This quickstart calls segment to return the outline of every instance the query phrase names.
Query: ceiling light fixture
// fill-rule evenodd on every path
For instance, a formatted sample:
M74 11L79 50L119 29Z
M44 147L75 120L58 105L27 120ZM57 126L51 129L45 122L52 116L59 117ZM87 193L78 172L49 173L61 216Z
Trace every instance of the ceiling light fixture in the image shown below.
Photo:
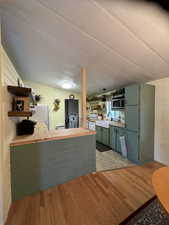
M71 89L75 87L76 86L74 82L70 80L64 80L60 82L60 86L64 89Z
M64 83L63 85L62 83L62 88L67 89L71 89L72 87L73 86L69 83Z

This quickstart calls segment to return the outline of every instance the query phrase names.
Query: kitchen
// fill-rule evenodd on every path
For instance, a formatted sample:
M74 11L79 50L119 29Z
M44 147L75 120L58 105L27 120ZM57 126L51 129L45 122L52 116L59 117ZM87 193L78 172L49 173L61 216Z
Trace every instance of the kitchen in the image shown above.
M88 1L68 1L64 0L56 1L51 0L29 1L14 0L10 1L1 0L1 29L1 46L0 97L1 101L0 108L1 139L0 164L0 224L12 225L37 224L77 224L118 225L145 204L155 194L151 185L151 177L156 168L161 167L160 163L169 164L168 118L169 108L169 82L160 80L169 76L168 33L168 15L156 5L131 0L127 1L122 0L108 1L104 0ZM30 105L28 100L32 94L33 98ZM31 95L24 93L31 89ZM22 128L27 124L28 130ZM72 101L77 105L72 107ZM87 119L89 130L87 129Z
M86 103L87 89L82 86L81 101L83 102L81 112L88 110L88 127L82 127L81 123L86 124L86 114L79 114L79 100L75 99L75 95L66 93L67 99L63 96L62 105L63 109L58 107L57 110L53 112L53 108L56 104L53 104L53 95L51 99L46 94L48 101L46 105L38 103L44 100L45 94L36 87L36 91L41 97L39 102L33 93L34 103L30 101L31 104L25 109L28 98L32 98L32 87L35 92L35 85L28 85L28 81L24 84L18 81L18 86L6 86L13 103L10 107L13 111L8 112L9 117L27 117L29 118L17 122L16 127L17 135L10 144L11 171L12 193L12 199L16 200L28 195L65 182L85 174L96 171L102 171L135 166L136 164L141 165L154 159L154 122L155 88L153 85L145 84L139 84L133 85L107 92L104 89L104 93L96 96L88 97L87 108ZM50 102L54 116L57 116L60 109L64 120L63 126L56 126L52 129L49 121L52 121L50 111L44 113L43 109L50 106ZM82 77L87 78L87 74L82 73ZM79 119L80 115L83 119L82 123ZM83 163L80 161L83 157ZM77 118L69 119L76 116ZM57 96L59 91L57 88Z
M144 84L133 85L107 92L104 90L103 94L101 94L88 98L88 128L92 130L96 130L96 166L97 170L106 170L124 167L132 166L136 164L141 164L153 160L154 154L154 125L155 89L154 85Z
M108 91L103 88L103 92L97 95L87 96L87 128L92 131L96 131L96 171L101 171L133 166L137 164L142 164L153 160L154 156L154 122L155 90L154 86L147 84L138 84ZM56 131L64 133L64 129L78 128L82 125L81 116L82 109L81 109L82 93L74 93L64 86L60 89L51 87L33 82L28 81L24 81L25 88L31 88L33 101L31 101L30 107L33 114L31 120L38 124L35 127L35 138L37 130L44 130L44 134L48 130L50 132ZM17 131L19 135L30 135L30 133L23 133L22 126L24 127L28 120L25 120L20 123L21 130ZM86 104L82 104L84 108Z

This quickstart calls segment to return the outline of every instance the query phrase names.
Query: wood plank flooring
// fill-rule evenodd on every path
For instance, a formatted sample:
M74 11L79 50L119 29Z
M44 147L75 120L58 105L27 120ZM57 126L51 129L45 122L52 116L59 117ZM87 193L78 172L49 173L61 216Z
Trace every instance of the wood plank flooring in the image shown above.
M161 164L154 162L141 167L138 166L134 167L104 172L99 172L87 175L50 189L24 198L13 203L9 213L8 219L6 225L117 225L147 201L155 194L151 182L152 175L154 171L162 166Z

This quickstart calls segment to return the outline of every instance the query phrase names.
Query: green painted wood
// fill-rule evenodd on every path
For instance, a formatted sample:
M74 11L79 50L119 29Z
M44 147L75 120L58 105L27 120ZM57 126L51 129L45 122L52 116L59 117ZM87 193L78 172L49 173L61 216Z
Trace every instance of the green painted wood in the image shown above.
M118 128L116 128L116 151L119 153L121 153L120 140L120 129Z
M102 142L104 145L109 146L110 145L109 140L110 142L110 133L109 128L106 128L102 127Z
M155 109L155 87L151 85L146 85L141 85L140 105L141 110L140 111L140 160L143 162L148 162L154 160L154 133Z
M116 127L112 126L110 126L110 145L113 150L116 150L117 134L117 130Z
M102 128L100 126L96 126L96 141L100 142L101 144L102 140Z
M138 131L140 126L140 108L137 104L136 106L126 106L125 111L125 117L126 129L133 131Z
M45 142L26 145L13 147L11 149L11 174L12 196L13 200L19 199L27 195L41 191L57 185L62 184L70 180L83 175L96 171L96 142L95 135L89 135L91 136L86 136L74 138Z
M110 142L110 147L113 148L113 142L112 141L113 137L112 139L113 133L113 127L111 125L109 129L110 129L110 137L109 144Z
M116 146L117 152L122 153L121 145L120 138L121 136L125 136L126 138L126 129L122 128L117 128L117 135L116 139L117 137L116 144L117 142Z
M128 153L127 155L128 159L132 161L133 162L138 163L139 159L139 149L140 151L139 144L139 136L138 132L135 132L126 130L126 141Z
M121 136L125 136L128 149L128 159L138 164L140 164L154 160L154 131L155 97L155 87L151 85L145 84L138 85L134 85L126 87L125 92L126 90L126 98L127 102L125 108L125 116L126 128L121 129L110 125L110 144L111 148L118 152L121 152L121 147L119 137Z
M138 105L139 103L139 85L132 85L125 88L125 94L126 106Z
M138 153L139 163L148 162L154 160L154 123L155 117L154 119L155 109L155 87L151 85L146 84L142 84L140 85L134 86L130 86L126 88L127 104L125 109L126 125L126 129L132 131L137 131L139 136L138 143L138 147L137 149L137 144L136 146ZM132 159L132 157L129 158ZM134 97L131 96L133 95ZM138 157L133 157L136 158Z

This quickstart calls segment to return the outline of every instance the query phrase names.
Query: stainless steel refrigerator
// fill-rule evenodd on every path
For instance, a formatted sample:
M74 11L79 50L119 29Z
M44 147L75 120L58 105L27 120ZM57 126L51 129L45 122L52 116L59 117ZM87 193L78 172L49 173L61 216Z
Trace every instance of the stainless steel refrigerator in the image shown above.
M78 128L79 126L79 100L71 99L65 99L65 128Z

